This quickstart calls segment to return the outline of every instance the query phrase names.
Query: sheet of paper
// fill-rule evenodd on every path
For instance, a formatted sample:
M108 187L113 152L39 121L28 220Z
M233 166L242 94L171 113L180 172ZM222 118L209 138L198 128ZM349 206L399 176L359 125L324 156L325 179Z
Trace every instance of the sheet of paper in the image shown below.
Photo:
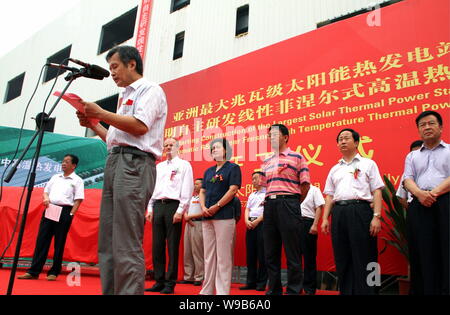
M46 218L53 221L59 222L62 210L62 207L51 204L50 204L46 210L45 213L45 218Z
M78 111L84 113L84 108L82 103L81 102L82 99L77 95L72 93L65 93L61 98L70 104ZM99 123L98 119L89 118L90 123L94 126L95 126ZM59 97L61 94L61 92L57 91L52 95Z

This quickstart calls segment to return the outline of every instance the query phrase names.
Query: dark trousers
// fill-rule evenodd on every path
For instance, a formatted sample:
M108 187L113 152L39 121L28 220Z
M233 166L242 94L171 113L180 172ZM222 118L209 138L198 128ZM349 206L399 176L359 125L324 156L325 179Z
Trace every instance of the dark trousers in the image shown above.
M153 239L152 254L153 258L154 276L156 282L172 288L175 287L178 275L179 246L181 237L182 227L181 222L173 225L173 218L180 203L176 201L164 204L156 202L153 206L152 233ZM166 240L167 242L168 256L169 260L166 274Z
M314 219L307 218L303 217L301 231L301 255L303 256L304 264L304 273L303 288L307 293L311 294L315 294L317 287L317 265L316 261L317 251L317 245L318 235L313 235L309 233L310 230L314 222Z
M281 271L281 254L282 246L284 246L287 261L288 277L288 281L286 291L287 294L299 294L302 288L302 270L300 252L300 242L301 216L300 203L298 199L278 199L274 200L268 199L265 204L264 209L264 244L266 263L269 279L269 287L268 294L282 294Z
M266 287L268 277L265 260L264 249L264 240L263 227L264 223L262 221L255 229L251 230L247 230L246 235L247 270L247 286L254 286L258 288Z
M407 213L407 224L411 279L411 294L420 295L448 295L450 278L449 271L449 250L450 246L449 239L449 223L450 219L449 214L449 193L438 198L437 202L430 207L423 206L416 198L410 203Z
M36 242L34 254L31 267L26 272L36 277L41 273L47 258L52 239L54 236L54 251L52 268L48 271L48 275L53 275L58 276L61 272L64 249L67 237L73 218L70 214L72 207L70 206L65 206L62 210L59 222L53 221L45 218L45 211L42 217Z
M376 293L375 287L368 286L367 278L372 270L367 270L370 263L377 262L377 238L370 236L370 224L373 219L373 211L368 203L362 204L354 204L343 206L335 205L332 210L332 221L331 225L332 241L340 293L343 295L371 295Z

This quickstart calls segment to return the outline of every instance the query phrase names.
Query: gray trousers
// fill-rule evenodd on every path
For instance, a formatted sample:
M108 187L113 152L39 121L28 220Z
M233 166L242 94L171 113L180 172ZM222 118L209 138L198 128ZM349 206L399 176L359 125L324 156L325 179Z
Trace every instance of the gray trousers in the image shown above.
M104 183L100 213L99 241L98 248L102 293L106 295L144 295L145 265L143 246L145 215L146 209L154 189L156 177L156 168L154 159L145 154L117 153L109 155L106 163Z

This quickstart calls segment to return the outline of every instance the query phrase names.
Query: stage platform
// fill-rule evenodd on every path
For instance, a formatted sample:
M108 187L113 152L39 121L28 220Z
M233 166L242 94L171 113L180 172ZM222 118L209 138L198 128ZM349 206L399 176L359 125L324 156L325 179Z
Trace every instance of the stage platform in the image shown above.
M16 279L14 284L13 295L101 295L101 286L98 268L94 267L89 267L81 269L81 276L79 280L79 286L70 283L73 278L66 272L62 274L53 282L46 280L46 272L42 273L38 280L22 280ZM201 290L201 286L195 286L187 284L177 284L174 295L198 295ZM236 296L260 296L266 293L254 290L244 291L239 290L239 287L244 285L239 283L232 283L231 295ZM2 268L0 271L0 295L5 295L7 292L11 269L9 268ZM318 290L317 295L338 295L337 291L330 291ZM16 277L26 272L26 269L22 268L17 270ZM146 281L145 286L147 288L151 287L156 282L152 281ZM160 295L162 294L146 292L145 295Z

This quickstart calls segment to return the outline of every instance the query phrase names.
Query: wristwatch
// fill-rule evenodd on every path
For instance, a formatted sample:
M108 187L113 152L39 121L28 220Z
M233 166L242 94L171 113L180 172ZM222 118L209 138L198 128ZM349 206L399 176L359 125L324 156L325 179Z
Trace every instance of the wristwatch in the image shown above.
M379 213L374 213L373 216L379 218L377 219L381 219L381 214Z

